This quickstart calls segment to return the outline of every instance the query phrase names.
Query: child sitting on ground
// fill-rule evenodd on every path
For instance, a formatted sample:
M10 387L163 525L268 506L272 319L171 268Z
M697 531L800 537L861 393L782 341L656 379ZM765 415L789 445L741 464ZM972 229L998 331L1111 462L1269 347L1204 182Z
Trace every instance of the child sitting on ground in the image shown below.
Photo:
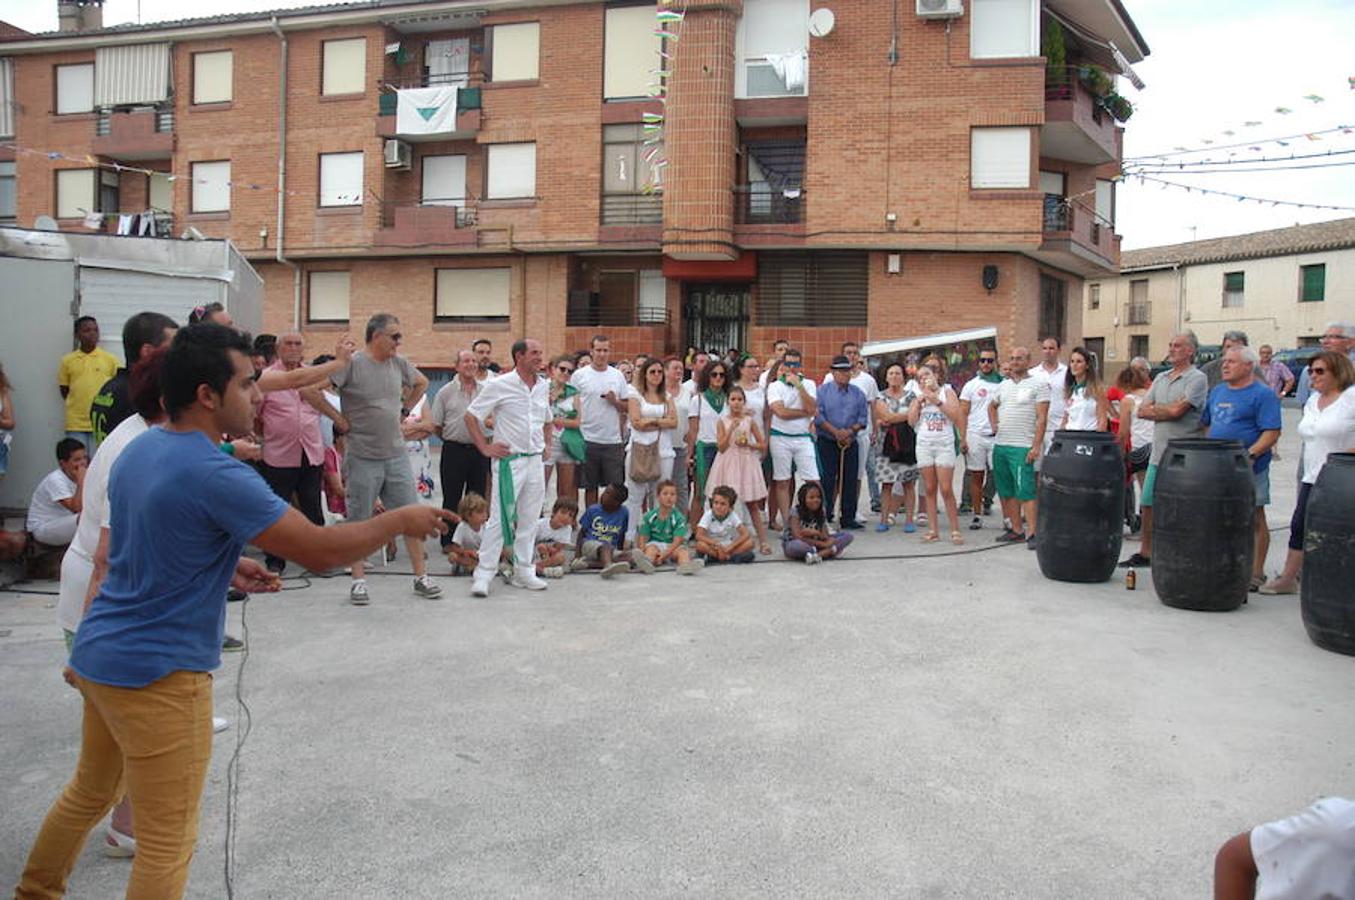
M1263 896L1269 900L1355 897L1355 801L1338 797L1326 797L1292 817L1263 824L1235 836L1225 843L1216 856L1214 894L1215 900L1240 900Z
M636 555L635 560L637 567L646 574L652 573L655 566L673 562L679 575L692 575L704 564L700 559L692 559L685 545L688 528L687 518L676 508L677 490L676 484L670 480L659 481L656 489L657 505L645 513L637 530Z
M567 561L566 551L574 544L574 528L578 513L578 503L568 498L556 499L550 517L542 517L537 524L534 538L536 574L549 578L563 578Z
M783 550L787 558L803 561L807 564L815 564L821 560L840 556L844 549L851 543L853 536L847 532L831 532L824 507L822 489L816 482L807 482L800 487L783 540Z
M710 505L703 515L696 529L695 545L698 554L708 562L721 563L750 563L754 561L753 541L746 527L733 509L738 499L737 491L727 485L719 485L712 491Z
M472 575L479 562L479 551L482 541L482 529L488 517L488 504L485 498L472 491L464 496L458 505L457 513L460 519L453 532L451 541L444 550L452 568L451 575Z
M605 488L598 503L588 507L581 518L577 542L577 555L571 566L571 572L596 567L605 579L629 570L632 556L625 538L629 522L629 514L624 505L629 495L627 488L620 484L611 484Z

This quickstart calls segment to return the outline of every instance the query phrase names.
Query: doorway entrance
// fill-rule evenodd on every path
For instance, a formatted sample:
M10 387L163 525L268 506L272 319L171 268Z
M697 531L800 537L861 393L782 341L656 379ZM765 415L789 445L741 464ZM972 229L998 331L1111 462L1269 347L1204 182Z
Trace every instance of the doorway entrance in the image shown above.
M731 284L690 284L685 286L684 312L686 344L704 350L716 350L722 354L731 347L744 349L749 321L750 293L747 287Z

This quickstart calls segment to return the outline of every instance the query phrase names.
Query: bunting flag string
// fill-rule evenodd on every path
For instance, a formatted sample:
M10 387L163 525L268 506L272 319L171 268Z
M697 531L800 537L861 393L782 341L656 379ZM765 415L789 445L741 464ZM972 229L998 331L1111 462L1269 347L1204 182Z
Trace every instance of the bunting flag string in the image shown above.
M648 87L648 97L666 108L667 101L668 82L672 74L671 62L678 51L686 15L684 0L659 0L656 11L654 35L660 38L658 66L649 73L652 77ZM666 113L646 113L642 114L643 159L647 163L649 175L641 188L642 193L651 195L661 190L662 172L667 165L664 142Z
M1355 212L1355 206L1343 206L1292 201L1261 197L1211 189L1169 181L1146 174L1136 174L1130 177L1137 179L1141 184L1147 182L1158 184L1164 190L1170 187L1184 190L1188 193L1198 193L1203 195L1224 197L1241 202L1254 202L1260 205L1282 206L1309 209L1349 212Z

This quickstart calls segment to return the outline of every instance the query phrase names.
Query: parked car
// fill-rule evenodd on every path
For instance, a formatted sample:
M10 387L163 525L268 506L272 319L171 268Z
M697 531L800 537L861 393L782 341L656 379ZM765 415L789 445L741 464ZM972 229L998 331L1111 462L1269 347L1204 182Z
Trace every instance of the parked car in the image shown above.
M1276 351L1272 357L1285 364L1293 374L1295 379L1295 387L1288 392L1289 397L1295 393L1300 374L1314 356L1321 351L1321 346L1310 346Z
M1222 345L1200 345L1197 350L1194 361L1195 366L1200 367L1220 357L1222 350ZM1160 374L1171 369L1172 365L1169 359L1165 358L1150 369L1150 376L1155 379Z

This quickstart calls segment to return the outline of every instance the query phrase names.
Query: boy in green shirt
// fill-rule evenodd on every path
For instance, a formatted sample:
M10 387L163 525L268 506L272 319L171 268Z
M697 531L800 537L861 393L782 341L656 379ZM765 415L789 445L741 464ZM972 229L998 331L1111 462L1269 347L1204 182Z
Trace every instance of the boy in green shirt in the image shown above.
M673 562L679 575L691 575L704 566L703 561L692 558L684 545L688 530L688 521L681 511L676 508L677 490L675 483L669 480L659 482L656 490L658 505L645 513L637 530L637 548L641 553L636 559L637 568L646 574L652 573L655 566Z

